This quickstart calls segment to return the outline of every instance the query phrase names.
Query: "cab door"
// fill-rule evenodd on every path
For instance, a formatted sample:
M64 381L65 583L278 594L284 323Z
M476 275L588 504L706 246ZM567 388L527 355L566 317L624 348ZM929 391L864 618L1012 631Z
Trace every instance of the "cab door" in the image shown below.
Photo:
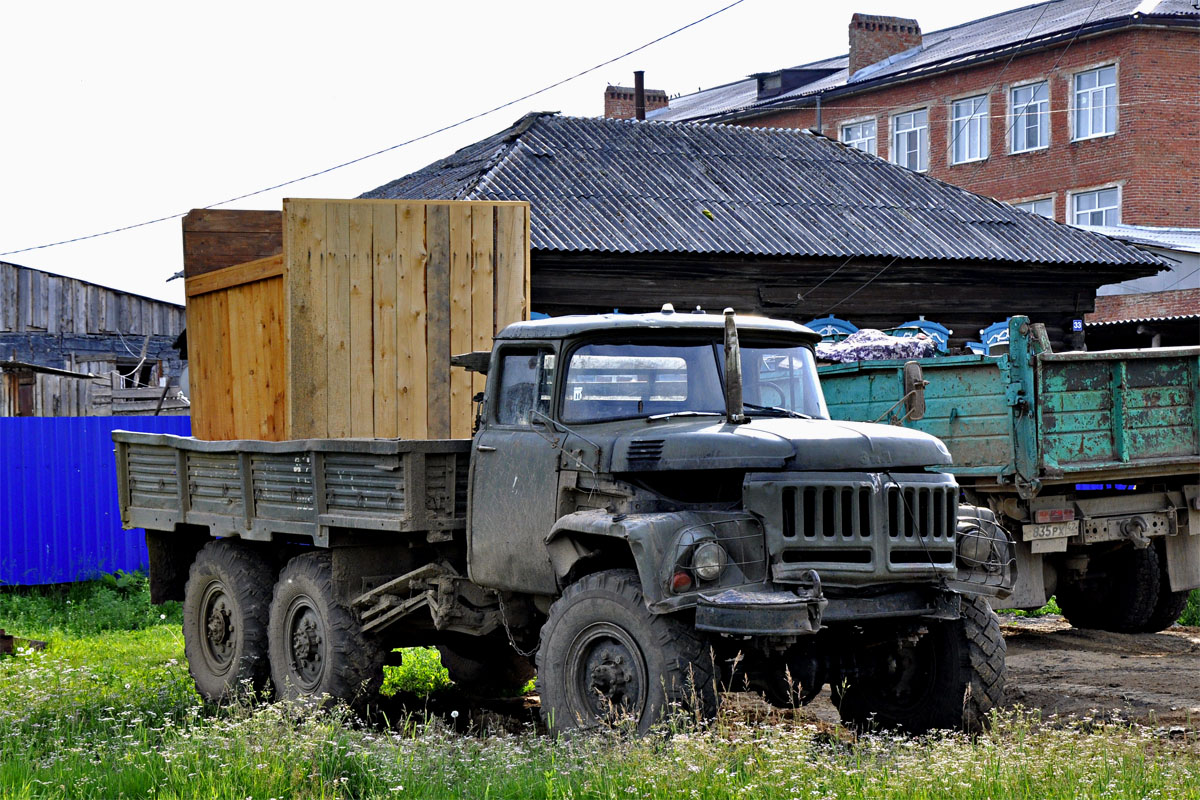
M468 523L468 573L473 582L492 588L551 594L558 588L544 541L557 517L559 452L557 434L548 423L555 384L555 352L549 344L504 345L497 355L498 374L488 376L488 400L483 423L473 442Z

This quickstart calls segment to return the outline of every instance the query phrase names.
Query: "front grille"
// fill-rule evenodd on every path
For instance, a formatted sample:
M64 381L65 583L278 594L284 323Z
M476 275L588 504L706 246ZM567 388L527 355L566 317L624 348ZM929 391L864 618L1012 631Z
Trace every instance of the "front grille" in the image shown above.
M785 488L783 492L783 534L785 538L830 539L840 537L845 539L870 538L872 533L871 514L872 491L870 487L856 486L806 486Z
M829 583L853 584L880 580L925 580L931 570L944 573L953 569L956 540L958 487L951 475L916 473L891 474L885 473L803 473L759 473L749 476L743 490L747 509L761 516L765 523L774 577L785 580L811 566Z
M945 539L957 526L957 493L952 493L945 487L892 486L887 487L888 536L893 539L932 538L936 540Z

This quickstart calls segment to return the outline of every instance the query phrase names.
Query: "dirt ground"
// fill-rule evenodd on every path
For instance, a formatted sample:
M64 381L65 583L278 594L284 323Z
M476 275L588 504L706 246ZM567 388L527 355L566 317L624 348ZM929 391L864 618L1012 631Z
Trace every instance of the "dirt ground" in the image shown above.
M1006 705L1042 710L1043 718L1053 715L1082 717L1099 714L1111 719L1114 710L1124 719L1148 725L1200 727L1200 628L1175 626L1159 634L1122 634L1074 629L1060 616L1025 618L1001 615L1001 622L1007 645ZM823 721L836 722L838 717L825 692L809 708Z

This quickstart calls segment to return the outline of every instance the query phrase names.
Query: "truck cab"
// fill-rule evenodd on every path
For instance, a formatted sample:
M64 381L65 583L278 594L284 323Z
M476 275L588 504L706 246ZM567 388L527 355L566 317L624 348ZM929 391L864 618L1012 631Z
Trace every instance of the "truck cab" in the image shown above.
M962 596L997 595L1011 589L1011 546L989 513L960 508L957 483L934 466L951 460L944 444L929 435L893 426L830 421L811 349L819 336L798 324L761 318L674 312L668 307L656 314L563 317L510 325L496 337L473 445L468 530L468 574L474 583L502 591L531 592L554 623L553 605L566 590L590 576L619 570L636 576L641 602L650 614L682 617L710 643L753 635L757 652L723 654L746 664L750 679L770 692L785 671L807 680L792 702L808 700L831 675L846 672L833 651L854 650L866 641L825 645L841 637L845 625L879 624L877 635L891 636L898 620L960 620ZM730 330L739 369L729 370ZM615 641L602 636L594 648L613 648ZM730 408L731 383L741 400Z

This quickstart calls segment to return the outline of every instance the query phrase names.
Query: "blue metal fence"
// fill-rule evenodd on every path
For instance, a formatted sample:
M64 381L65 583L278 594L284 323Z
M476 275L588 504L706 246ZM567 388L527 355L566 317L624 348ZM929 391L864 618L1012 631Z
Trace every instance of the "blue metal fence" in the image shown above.
M117 429L188 436L192 427L188 416L122 417L0 418L0 585L26 585L69 582L120 569L131 570L148 565L144 537L141 532L121 530L111 432Z

